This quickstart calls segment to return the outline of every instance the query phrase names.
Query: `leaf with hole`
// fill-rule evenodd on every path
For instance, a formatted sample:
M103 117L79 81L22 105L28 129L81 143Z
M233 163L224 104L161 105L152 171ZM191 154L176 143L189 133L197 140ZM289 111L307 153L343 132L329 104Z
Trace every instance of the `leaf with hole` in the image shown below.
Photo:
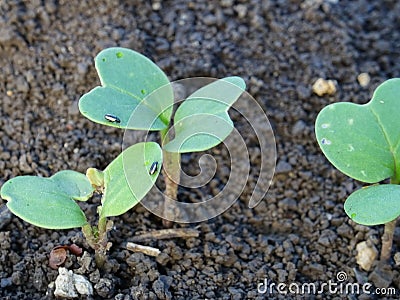
M49 229L62 229L80 227L87 223L85 215L78 205L74 200L86 201L93 194L93 189L85 175L74 171L66 170L57 173L49 178L45 178L34 176L21 176L8 180L2 187L0 193L1 197L8 201L7 206L9 210L22 219L37 226Z
M146 130L161 130L167 128L171 117L173 101L173 90L167 77L159 67L146 57L132 50L118 47L104 49L95 57L95 66L101 81L101 86L96 87L80 98L79 105L80 112L89 119L97 123L120 128ZM131 118L131 114L135 111L141 116L138 118ZM162 87L161 92L155 91Z
M174 117L174 122L175 138L165 145L164 149L169 152L176 152L183 153L201 151L209 149L219 144L230 134L233 129L233 123L228 114L228 110L234 102L238 99L245 89L245 82L239 77L227 77L211 83L199 89L189 96L178 108Z

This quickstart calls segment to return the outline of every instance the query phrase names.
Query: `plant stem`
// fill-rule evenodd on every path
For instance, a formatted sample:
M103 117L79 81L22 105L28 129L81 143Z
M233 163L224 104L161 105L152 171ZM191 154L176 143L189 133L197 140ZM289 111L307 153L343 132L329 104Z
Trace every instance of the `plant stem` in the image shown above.
M389 222L385 224L384 229L384 233L382 237L382 246L380 258L381 261L386 262L390 259L391 255L392 246L393 242L393 238L397 219L394 220Z
M164 195L165 199L163 211L164 211L164 216L167 216L168 219L163 219L163 225L168 228L172 227L172 222L168 221L174 217L174 213L167 205L168 199L177 200L178 187L180 180L180 153L170 152L163 150L163 173L165 184L165 191ZM170 138L168 132L170 131L166 130L161 132L161 136L162 144L163 145L169 142Z
M382 245L380 259L383 262L388 262L391 256L392 245L393 243L393 238L396 225L397 219L394 220L389 222L384 225L384 233L382 237ZM397 176L393 176L390 180L391 185L392 184L399 184L400 180L395 177Z
M95 259L97 267L101 269L104 265L107 260L106 254L112 244L107 241L107 235L108 231L112 228L113 224L112 220L108 220L105 218L100 218L97 228L89 225L91 224L86 224L82 227L82 231L90 247L95 250Z
M107 222L106 218L100 218L98 224L98 234L97 243L98 247L95 250L95 258L96 264L99 268L103 267L106 261L107 241L107 225L106 227Z

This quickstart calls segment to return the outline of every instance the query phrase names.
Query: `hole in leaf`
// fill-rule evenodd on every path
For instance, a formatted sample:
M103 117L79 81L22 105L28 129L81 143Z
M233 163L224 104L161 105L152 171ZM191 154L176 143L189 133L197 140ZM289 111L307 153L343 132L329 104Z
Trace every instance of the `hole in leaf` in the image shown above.
M116 55L117 58L122 58L123 57L123 53L121 52L117 52Z
M102 58L102 61L105 62L106 60L106 58Z
M143 95L146 94L146 90L142 89L141 92Z

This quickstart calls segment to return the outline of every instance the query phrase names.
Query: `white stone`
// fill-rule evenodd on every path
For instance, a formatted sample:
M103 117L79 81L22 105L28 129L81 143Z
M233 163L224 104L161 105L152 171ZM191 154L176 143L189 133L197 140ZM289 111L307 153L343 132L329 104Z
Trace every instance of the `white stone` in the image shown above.
M54 294L56 297L67 298L76 298L79 296L78 293L81 295L87 295L85 296L93 295L93 289L92 285L84 276L75 274L71 270L67 270L66 268L61 267L58 269L59 273L55 281L55 286L56 286Z
M374 245L368 245L366 241L365 241L358 243L356 246L357 253L356 258L357 263L360 267L366 271L369 271L371 268L378 255L378 251L375 247Z
M360 73L357 77L358 83L359 81L360 86L364 87L368 86L368 85L370 82L370 77L368 73Z
M85 277L81 275L73 274L73 277L74 285L78 293L82 295L93 295L93 289L92 285Z
M400 252L396 252L394 256L394 259L396 266L400 266Z
M69 298L75 298L79 297L74 286L73 273L72 271L69 271L65 268L60 267L58 270L59 274L55 280L55 284L56 288L54 294L56 297Z
M247 6L243 4L239 4L235 6L234 5L234 9L237 13L239 18L242 19L245 17L246 17L247 11Z
M312 85L313 92L319 96L328 95L333 95L336 91L336 81L334 80L326 80L322 78L320 78Z
M161 9L161 3L159 2L156 2L152 3L152 9L155 11L157 11Z

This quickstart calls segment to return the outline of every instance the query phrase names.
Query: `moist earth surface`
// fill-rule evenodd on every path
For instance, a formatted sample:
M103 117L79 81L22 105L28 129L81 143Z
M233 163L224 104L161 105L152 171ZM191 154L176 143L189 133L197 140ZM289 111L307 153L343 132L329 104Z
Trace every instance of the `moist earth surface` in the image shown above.
M109 260L104 270L95 268L93 254L78 229L53 231L35 227L5 211L0 214L0 298L5 299L54 299L55 280L59 271L49 268L49 253L55 246L76 244L86 252L81 258L69 253L64 267L86 277L94 287L93 299L259 299L272 298L345 299L398 298L400 286L400 273L393 259L386 270L378 272L374 264L368 272L360 268L356 261L356 244L365 241L379 252L383 226L368 227L355 224L344 213L343 204L347 196L362 185L339 172L325 159L315 140L314 123L318 112L329 103L346 101L362 104L369 101L375 88L385 80L400 75L400 1L339 0L165 1L4 1L0 2L0 185L10 178L22 175L50 176L60 170L71 169L84 173L88 167L103 169L120 153L124 135L121 130L92 123L78 112L78 98L99 83L92 58L105 47L119 46L133 49L149 57L173 80L200 76L218 78L235 75L245 79L248 91L264 110L274 131L277 150L277 167L268 194L257 207L250 209L247 204L257 180L261 151L256 136L234 111L230 114L241 132L250 155L251 172L240 199L224 213L210 220L195 224L174 224L172 228L189 228L199 231L199 237L143 240L141 244L161 249L158 258L128 251L124 246L137 235L164 228L162 220L139 205L122 216L113 218L114 227L108 236L113 245L109 252ZM397 289L397 295L379 295L373 288L370 295L327 292L304 295L258 292L259 284L291 284L339 282L338 273L347 277L342 281ZM220 146L208 151L218 163L217 173L209 184L197 189L179 188L180 199L187 202L207 199L220 191L229 177L230 156L226 148ZM318 78L336 80L336 92L318 97L311 88ZM183 169L193 176L200 172L199 154L182 156ZM95 198L82 206L93 223L99 199ZM399 231L396 231L392 254L399 253ZM365 84L357 79L361 73L367 73L371 80ZM142 138L139 132L131 140Z

